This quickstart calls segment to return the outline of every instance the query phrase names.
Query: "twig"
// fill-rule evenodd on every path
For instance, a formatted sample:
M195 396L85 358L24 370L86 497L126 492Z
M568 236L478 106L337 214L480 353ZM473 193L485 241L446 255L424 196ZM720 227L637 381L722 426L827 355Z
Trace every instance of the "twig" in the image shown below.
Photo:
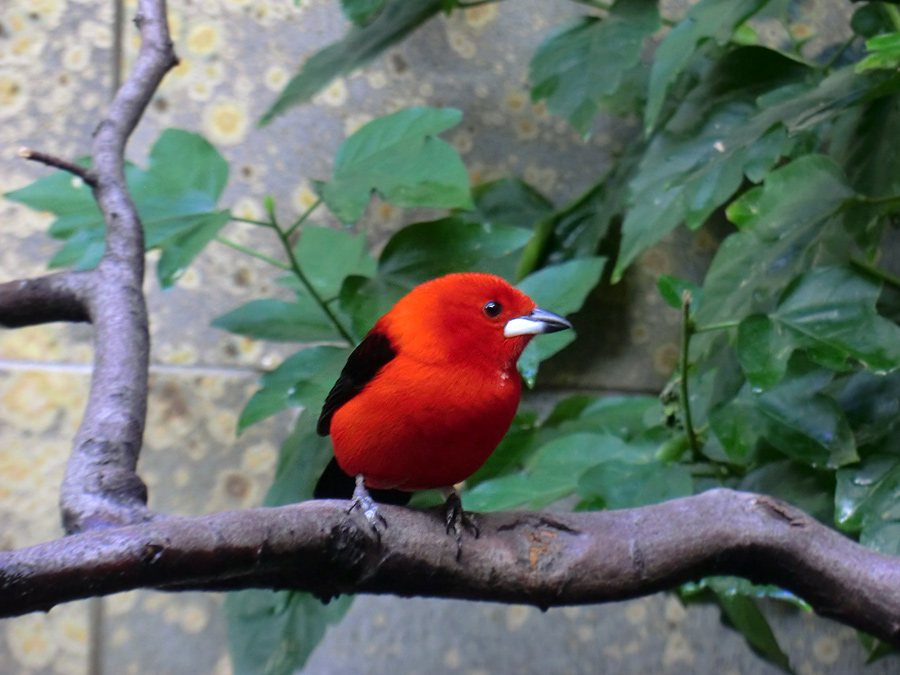
M93 171L83 166L65 159L46 153L34 150L26 147L23 147L18 150L18 155L23 158L34 161L69 172L82 179L84 183L93 188L97 186L97 178Z
M173 590L231 590L243 588L300 589L328 598L341 593L377 593L529 603L542 607L614 601L646 595L709 575L736 575L787 589L808 602L819 614L839 620L900 648L900 560L865 548L783 502L761 495L717 489L695 496L637 509L586 513L505 512L479 515L480 538L464 538L461 559L456 559L456 544L434 512L381 506L388 524L378 545L364 522L347 515L345 501L316 501L276 508L257 508L85 533L16 551L0 552L0 616L14 616L82 598L141 588Z

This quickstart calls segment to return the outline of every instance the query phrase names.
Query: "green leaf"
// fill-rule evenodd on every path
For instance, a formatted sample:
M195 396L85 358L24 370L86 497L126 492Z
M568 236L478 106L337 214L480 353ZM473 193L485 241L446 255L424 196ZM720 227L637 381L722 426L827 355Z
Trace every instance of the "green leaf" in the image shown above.
M344 223L354 223L363 216L372 192L376 191L387 201L402 207L473 208L467 172L456 150L435 135L459 123L462 115L458 110L420 107L405 109L366 124L342 144L335 158L332 181L322 185L321 194L327 206Z
M179 234L167 240L157 265L157 273L162 287L168 287L175 283L183 274L192 261L231 219L231 211L224 210L198 217L192 227L186 228Z
M835 521L838 527L847 532L860 532L860 544L893 556L900 554L900 461L896 456L874 455L864 459L861 464L839 470L837 474L837 484L835 492Z
M351 29L340 41L318 52L307 60L298 74L294 76L276 100L258 122L261 127L291 107L307 102L319 91L335 78L350 73L373 59L393 44L401 40L419 26L442 10L445 0L388 0L381 11L364 27Z
M629 445L618 437L601 433L576 433L555 438L542 446L528 460L525 473L518 473L483 482L463 494L464 507L476 510L500 510L528 504L533 508L541 508L575 492L580 475L593 466L612 460L621 459L637 461L647 457L647 449Z
M879 5L872 3L868 3L856 9L851 18L850 26L854 33L863 37L868 38L873 37L879 33L888 31L890 27L890 23L885 13Z
M696 312L702 301L702 288L687 280L665 274L661 274L657 282L657 288L663 298L669 306L675 309L681 309L683 302L684 292L689 291L692 310Z
M228 594L225 604L228 627L227 634L233 671L242 675L290 675L305 664L312 652L324 636L329 626L340 622L352 604L352 596L341 597L326 604L309 594L287 591L247 590Z
M273 299L260 299L251 301L226 314L216 318L211 325L233 333L259 339L279 341L313 342L339 339L332 324L319 306L306 296L299 296L295 302L289 302Z
M895 371L885 376L863 370L856 373L845 381L843 388L836 397L845 414L860 447L874 445L881 450L893 449L892 444L898 436L896 428L900 421L900 371Z
M741 320L754 313L768 313L775 310L780 294L793 279L817 263L826 263L846 254L852 244L836 218L854 193L845 183L840 169L828 158L809 154L769 174L764 185L749 191L729 207L727 214L742 231L731 235L721 244L704 281L704 303L696 315L697 327Z
M837 368L845 358L853 358L869 369L882 374L900 367L900 327L878 315L875 307L881 288L869 278L843 267L819 267L804 274L789 289L786 296L769 318L790 333L795 345L807 348L811 356Z
M554 210L553 203L528 183L514 177L501 179L476 186L473 190L475 209L465 217L485 224L513 226L532 229L536 222L551 215Z
M730 461L743 464L749 462L756 448L761 435L762 421L755 401L748 386L743 388L739 394L725 404L713 408L709 413L709 422L712 430Z
M743 370L752 386L761 389L770 387L778 382L786 371L789 359L796 345L792 337L781 324L764 315L756 314L747 317L740 323L736 348L739 361Z
M860 77L846 67L820 80L818 74L777 52L759 47L747 47L734 50L717 62L711 72L706 72L662 131L654 135L629 188L629 208L623 226L623 239L612 281L618 281L626 268L636 257L682 222L696 229L741 186L744 177L758 182L781 156L791 156L807 150L803 138L850 107L895 93L900 79L896 74ZM729 209L729 217L740 215L738 210Z
M229 165L213 146L200 135L177 129L166 129L151 148L147 170L130 165L126 167L126 183L144 226L146 249L159 248L162 252L157 270L161 286L167 287L174 283L196 256L229 220L230 212L215 209L227 180ZM50 263L51 267L73 265L78 269L89 269L98 263L105 248L105 225L89 189L66 173L58 172L4 196L38 210L52 211L57 218L50 228L51 236L67 241Z
M723 617L729 625L742 634L749 645L755 652L787 673L793 673L788 656L781 648L765 616L760 610L754 600L730 586L728 582L710 579L710 585L722 610Z
M833 372L821 369L791 373L777 385L756 397L756 404L763 424L762 435L774 446L789 457L814 467L826 467L836 468L858 460L854 436L842 411L834 399L820 392L832 380Z
M611 460L595 466L582 474L577 485L577 493L582 499L589 500L600 498L608 509L635 508L693 494L693 482L689 469L683 465L660 462L638 463L633 461Z
M365 26L386 4L387 0L341 0L341 6L344 13L356 26Z
M537 303L539 307L563 316L576 312L581 308L589 292L598 284L606 262L604 257L577 258L565 263L544 268L531 274L520 282L516 287ZM540 337L530 342L523 353L518 363L518 369L530 387L534 384L539 363L561 350L575 339L574 331L565 331L558 333Z
M354 275L370 276L375 274L377 266L374 260L368 252L365 235L354 235L349 231L309 225L305 225L295 248L295 253L299 266L319 296L325 299L338 297L344 278ZM305 288L298 286L299 280L291 276L291 286L306 294Z
M248 427L291 406L299 406L310 408L312 413L317 413L338 376L350 353L350 348L326 346L317 346L300 350L288 358L280 366L260 377L260 388L251 396L240 415L237 426L238 435Z
M866 47L871 53L862 60L856 64L855 68L857 73L872 69L890 69L895 70L900 64L900 31L888 34L876 36L866 41Z
M532 97L534 101L546 99L548 108L552 113L565 117L580 134L587 136L604 99L614 94L628 71L639 64L645 39L659 28L660 22L657 3L648 1L619 0L605 18L583 17L564 24L545 38L531 61L529 79L532 85Z
M378 274L406 283L411 287L429 279L453 272L468 271L487 271L497 259L510 255L523 247L530 237L528 230L518 227L470 222L458 216L453 216L441 220L414 224L399 230L386 244L379 259Z
M831 524L834 519L834 504L833 497L835 486L834 473L827 471L817 470L805 465L787 460L781 460L764 464L755 469L742 478L738 488L745 491L754 492L773 496L796 506L825 524Z
M352 596L335 599L326 605L310 594L285 591L248 590L228 594L225 605L230 652L234 671L243 675L288 675L301 668L324 635L328 626L341 620L352 602ZM299 416L294 430L282 446L275 481L264 500L267 507L302 501L311 498L315 482L332 455L330 442L315 433L315 415L305 412Z
M377 274L370 278L351 275L343 285L340 295L340 307L351 315L354 332L360 336L365 334L380 316L387 312L393 304L415 286L425 281L453 272L478 271L496 271L504 257L511 256L526 243L530 235L527 229L512 226L470 222L462 216L452 216L441 220L413 224L398 231L386 244L379 259Z
M657 49L651 71L647 102L644 117L645 130L649 133L655 127L666 96L694 54L697 45L711 39L721 45L730 40L736 28L765 6L769 0L738 0L734 1L702 0L691 7L686 16L670 30Z

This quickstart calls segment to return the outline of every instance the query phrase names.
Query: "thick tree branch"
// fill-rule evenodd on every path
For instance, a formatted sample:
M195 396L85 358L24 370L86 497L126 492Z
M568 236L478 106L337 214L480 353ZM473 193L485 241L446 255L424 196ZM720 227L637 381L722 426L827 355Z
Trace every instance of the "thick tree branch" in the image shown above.
M0 284L0 325L7 328L14 328L58 321L84 322L90 320L87 304L90 274L83 272L54 274L34 279L12 281Z
M461 560L456 558L456 543L434 512L382 506L387 523L379 545L362 517L346 514L346 502L318 501L271 509L250 509L194 518L178 518L116 529L89 532L21 550L0 553L0 616L13 616L82 598L144 587L168 590L214 590L248 588L301 589L326 598L342 593L378 593L530 603L542 607L615 601L648 594L709 575L737 575L786 588L809 602L819 614L842 621L900 647L900 560L862 547L796 509L770 497L721 489L641 509L573 514L510 512L480 515L481 538L464 540Z
M166 72L177 63L167 25L165 0L141 0L136 21L143 38L134 69L120 88L96 132L92 148L93 170L96 180L94 194L105 221L107 231L105 255L92 274L93 291L88 298L90 314L95 327L95 361L87 410L76 437L61 491L60 500L65 528L69 533L93 527L139 522L153 517L146 507L146 488L135 472L146 418L149 354L148 316L142 288L144 273L144 238L141 222L125 184L124 159L125 144Z

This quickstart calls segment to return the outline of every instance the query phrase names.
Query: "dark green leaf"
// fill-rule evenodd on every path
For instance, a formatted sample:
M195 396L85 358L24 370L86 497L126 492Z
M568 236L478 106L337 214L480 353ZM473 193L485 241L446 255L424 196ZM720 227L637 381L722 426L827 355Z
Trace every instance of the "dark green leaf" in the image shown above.
M834 505L833 498L835 482L833 473L814 469L786 459L765 464L747 474L740 482L739 489L773 496L795 505L825 524L832 524L834 516Z
M711 428L729 459L735 463L748 463L756 447L761 434L762 421L753 396L748 385L730 401L711 410L709 414L709 421Z
M611 460L597 465L583 473L578 481L577 490L579 497L586 499L600 497L608 509L618 509L639 507L693 494L693 481L689 470L686 466L655 461L647 463L637 463L633 461Z
M860 371L847 380L837 398L857 439L859 447L882 442L878 445L891 444L898 435L895 429L900 422L900 371L895 371L885 376L875 374L868 371Z
M261 299L251 301L226 314L216 318L211 325L238 334L258 339L281 341L312 342L339 339L334 328L322 310L310 298L300 295L294 303L273 299Z
M836 217L854 192L845 184L840 169L828 158L813 155L803 157L769 174L764 185L749 191L729 207L728 216L743 231L731 235L721 244L704 282L704 304L696 314L698 327L741 320L753 313L768 313L774 310L782 290L798 275L809 269L817 262L822 263L846 254L851 245Z
M647 103L644 118L645 129L649 132L655 127L666 96L693 55L698 44L711 39L721 45L730 40L735 29L767 4L768 0L740 0L728 2L717 0L702 0L691 7L687 14L666 36L658 47L651 72Z
M467 172L456 150L435 135L459 123L462 115L457 109L421 108L405 109L366 124L342 144L335 158L332 181L323 184L321 194L327 206L344 223L354 223L363 216L372 192L376 191L387 201L403 207L473 208Z
M669 306L681 310L685 291L689 291L692 311L697 311L702 301L702 289L691 281L664 274L659 277L657 284L657 288L663 298Z
M342 9L345 15L358 26L364 26L383 8L387 0L341 0Z
M373 59L393 44L399 41L423 23L441 11L445 0L388 0L379 14L364 27L351 29L342 40L320 51L307 60L298 74L293 77L274 103L258 122L263 126L291 107L307 102L333 79L350 73Z
M786 372L788 361L796 345L795 341L781 324L773 321L768 316L757 314L746 317L738 326L737 355L743 370L752 386L756 388L765 389L777 383Z
M532 85L532 100L546 99L548 109L555 114L565 117L580 134L587 136L604 99L615 93L626 73L639 63L645 39L660 27L657 2L628 0L619 0L605 18L583 17L564 24L545 38L531 61L529 79Z
M527 229L512 226L470 222L461 216L453 216L442 220L412 224L398 231L387 243L380 256L377 274L370 278L351 276L345 281L340 294L340 307L351 315L354 332L359 336L364 335L393 304L415 286L425 281L453 272L478 271L495 271L503 258L512 255L525 244L530 235Z
M726 622L743 635L747 642L755 652L787 673L793 673L788 656L781 648L765 616L759 609L754 600L732 588L726 583L711 585Z
M838 470L836 475L837 481L835 493L835 522L839 528L847 532L858 532L868 525L870 526L879 522L883 513L892 516L888 520L898 520L900 515L896 510L898 492L900 492L900 459L891 455L873 455L864 459L860 464Z
M789 457L815 467L838 467L857 461L855 438L843 413L834 399L820 392L832 379L834 373L821 369L804 372L794 372L772 388L755 398L758 411L763 422L762 433L769 442Z
M605 257L576 258L568 262L541 269L522 280L517 286L542 308L563 316L576 312L580 309L590 291L598 284L606 262ZM562 349L575 339L574 331L564 331L556 334L539 337L529 343L518 364L519 369L529 386L533 386L539 363Z
M426 280L453 272L466 271L487 271L494 260L510 255L524 246L530 236L528 230L518 227L470 222L458 216L454 216L436 221L413 224L397 232L386 245L379 259L378 274L406 283L411 287Z
M833 367L840 367L842 361L849 357L857 360L872 371L884 373L900 366L900 328L877 314L875 306L881 289L869 278L843 267L819 267L806 273L793 284L775 312L770 313L769 318L789 332L795 345L806 347L812 356Z
M531 229L536 222L552 214L554 209L553 204L532 186L517 178L504 178L477 186L472 190L476 209L465 217L486 224L514 226Z
M283 591L248 590L229 594L226 603L229 644L234 671L243 675L288 675L301 668L324 635L329 625L338 622L347 613L353 597L337 598L326 605L309 594ZM275 481L265 500L267 507L302 501L310 498L317 478L331 457L331 448L329 440L316 435L314 415L304 411L298 418L294 431L282 445Z
M242 411L238 421L237 432L240 433L249 426L291 406L302 406L310 409L310 413L317 414L327 394L337 379L350 353L349 348L326 346L318 346L304 349L292 355L275 369L260 378L260 389L255 392Z

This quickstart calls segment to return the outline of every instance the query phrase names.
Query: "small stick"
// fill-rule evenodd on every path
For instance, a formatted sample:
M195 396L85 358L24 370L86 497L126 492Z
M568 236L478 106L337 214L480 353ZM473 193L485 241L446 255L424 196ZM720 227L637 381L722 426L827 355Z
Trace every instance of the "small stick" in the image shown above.
M97 185L97 178L93 171L80 165L65 159L29 148L24 147L19 149L18 154L20 157L41 163L50 166L64 170L82 179L84 183L94 189Z

